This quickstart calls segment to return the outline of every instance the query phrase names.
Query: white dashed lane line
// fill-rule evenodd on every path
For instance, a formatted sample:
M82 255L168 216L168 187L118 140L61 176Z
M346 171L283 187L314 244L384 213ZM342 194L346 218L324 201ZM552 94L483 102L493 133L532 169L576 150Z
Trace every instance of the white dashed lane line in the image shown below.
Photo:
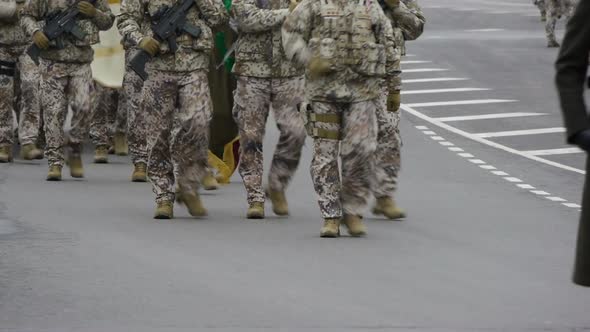
M476 100L467 100L449 101L437 102L415 103L405 105L411 107L427 107L446 106L469 105L484 104L501 103L505 103L516 102L516 100L496 99L478 99Z
M411 79L403 80L403 84L412 83L420 83L439 82L460 81L470 80L468 78L448 77L440 77L438 78L433 78L415 79Z
M429 94L444 93L468 92L479 91L488 91L491 89L485 88L475 88L467 87L465 88L458 88L436 89L414 90L402 90L401 93L403 95Z
M465 152L462 148L455 146L455 144L444 139L443 137L439 136L427 126L420 125L414 127L434 140L439 142L442 146L446 146L448 150L456 153L459 157L466 158L471 163L478 166L480 168L488 171L492 174L500 177L508 183L516 185L518 188L526 190L538 197L542 197L552 202L559 203L563 206L579 210L582 207L578 204L569 202L565 199L557 196L554 196L547 192L542 190L538 190L533 186L524 182L522 179L511 176L506 172L497 169L495 166L491 165L480 159L475 158L473 154Z

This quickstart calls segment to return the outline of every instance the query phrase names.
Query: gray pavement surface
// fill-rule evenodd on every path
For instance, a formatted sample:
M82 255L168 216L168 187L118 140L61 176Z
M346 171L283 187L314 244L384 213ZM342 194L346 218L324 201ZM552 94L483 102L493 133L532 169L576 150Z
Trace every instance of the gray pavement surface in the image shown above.
M523 135L476 141L474 134L562 126L552 81L555 50L546 49L542 27L529 1L424 0L429 28L421 40L409 44L410 61L433 61L403 65L406 69L441 68L447 71L404 74L406 79L461 77L469 80L405 84L406 91L473 87L491 90L406 95L402 129L404 138L404 162L398 199L410 215L404 222L391 222L367 215L369 234L366 238L319 239L320 218L308 171L310 152L308 141L301 167L288 193L292 215L288 218L274 217L268 206L266 221L245 220L245 194L239 176L218 191L202 193L211 216L205 219L190 219L183 207L176 206L174 221L151 220L154 206L150 185L127 182L132 170L127 158L111 157L111 165L91 165L91 154L86 154L86 179L52 183L44 181L46 161L0 165L0 331L375 331L590 331L590 291L570 284L582 174L547 162L526 158L521 151L567 148L560 134ZM547 115L498 119L442 122L433 118L504 112L535 112ZM511 99L512 103L418 107L411 104L471 99ZM546 160L583 169L582 153L543 156ZM269 123L265 154L268 160L277 137L276 129ZM503 29L486 32L466 32L475 29Z

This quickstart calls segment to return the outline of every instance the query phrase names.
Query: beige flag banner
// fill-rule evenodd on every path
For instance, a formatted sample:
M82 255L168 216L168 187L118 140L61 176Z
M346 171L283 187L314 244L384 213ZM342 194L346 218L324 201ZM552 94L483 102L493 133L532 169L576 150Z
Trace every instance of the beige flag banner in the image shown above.
M121 44L121 37L115 23L110 30L100 32L100 43L93 46L95 53L95 58L91 65L94 79L102 85L107 87L120 88L122 84L125 67L124 50ZM120 14L120 0L109 0L110 7L114 15Z

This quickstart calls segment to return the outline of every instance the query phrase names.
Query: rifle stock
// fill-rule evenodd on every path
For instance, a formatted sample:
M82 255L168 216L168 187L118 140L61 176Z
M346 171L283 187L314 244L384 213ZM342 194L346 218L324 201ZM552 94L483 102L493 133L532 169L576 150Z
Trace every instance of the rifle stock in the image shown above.
M34 43L28 47L27 52L27 53L37 66L38 64L39 66L39 58L41 51L41 49Z

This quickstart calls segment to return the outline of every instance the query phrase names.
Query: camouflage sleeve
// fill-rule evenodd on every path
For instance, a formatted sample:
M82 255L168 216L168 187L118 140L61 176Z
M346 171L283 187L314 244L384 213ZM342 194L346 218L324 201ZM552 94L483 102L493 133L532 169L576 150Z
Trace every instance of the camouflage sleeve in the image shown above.
M392 11L392 16L394 20L396 20L397 24L401 29L404 35L405 40L416 40L423 32L425 21L425 17L424 17L421 9L415 0L407 0L401 2L399 7Z
M141 27L141 23L144 19L144 2L141 0L123 0L121 4L121 11L117 18L117 26L124 40L133 45L137 45L144 36Z
M391 23L379 5L372 7L375 12L374 14L377 19L375 26L376 39L378 43L384 45L386 54L386 75L388 82L389 89L401 90L401 86L399 78L401 74L400 63L401 58L398 50L396 46L393 29Z
M283 23L289 13L289 9L279 9L275 10L258 8L253 0L235 0L232 6L232 13L238 24L238 28L242 31L247 32L258 32L270 30Z
M283 46L287 59L291 60L298 64L306 66L311 57L311 52L308 45L312 29L312 25L314 14L314 0L303 0L287 17L282 27L282 40Z
M97 10L97 13L93 20L94 23L100 31L105 31L111 28L114 22L114 16L106 0L96 0L95 6Z
M27 1L22 10L21 18L20 22L21 26L27 35L32 36L34 32L42 29L43 25L42 20L46 14L47 7L45 0L27 0Z
M196 3L199 9L203 16L202 18L212 27L216 27L225 24L229 21L229 15L224 4L221 0L196 0Z

